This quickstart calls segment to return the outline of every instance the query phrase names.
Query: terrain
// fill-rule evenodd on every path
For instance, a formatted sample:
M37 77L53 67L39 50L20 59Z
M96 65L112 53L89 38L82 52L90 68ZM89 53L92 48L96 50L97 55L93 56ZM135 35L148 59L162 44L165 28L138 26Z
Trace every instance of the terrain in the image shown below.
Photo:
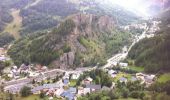
M116 24L112 17L106 16L96 16L92 14L75 14L77 15L70 16L55 29L51 32L47 34L42 34L42 36L38 35L38 39L35 35L29 37L23 38L17 41L11 48L8 53L14 61L15 64L21 64L22 62L23 61L43 64L47 65L52 64L51 66L55 66L55 68L60 67L60 68L79 67L86 67L95 65L98 63L102 64L101 65L105 64L105 60L111 55L120 51L123 46L128 44L131 43L130 38L132 37L132 33L124 32L120 30L116 29Z
M102 0L14 0L3 0L0 4L0 48L0 76L0 99L21 99L25 100L40 99L62 99L60 100L71 98L71 100L75 98L79 100L114 100L112 99L125 100L131 99L138 100L167 100L170 96L170 78L168 77L170 74L170 61L170 48L169 41L170 37L169 33L170 29L169 6L169 0L149 0L143 4L147 4L149 11L153 18L145 19L146 16L142 17L137 14L136 11L133 12L117 4L111 5L109 3ZM92 85L89 88L87 84ZM89 89L89 92L85 92ZM78 93L83 91L83 93Z

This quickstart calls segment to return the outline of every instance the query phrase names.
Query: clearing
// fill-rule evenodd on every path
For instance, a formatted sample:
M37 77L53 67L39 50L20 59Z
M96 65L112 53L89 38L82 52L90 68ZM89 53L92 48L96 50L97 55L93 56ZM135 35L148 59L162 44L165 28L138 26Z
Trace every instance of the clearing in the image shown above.
M11 23L7 24L7 25L4 30L3 32L5 32L9 33L13 35L15 39L19 39L20 37L19 31L21 30L22 24L22 17L20 15L20 10L13 9L11 10L11 14L13 17L13 21Z
M158 78L157 82L158 81L160 83L167 83L165 82L170 81L170 73L166 73L162 75Z

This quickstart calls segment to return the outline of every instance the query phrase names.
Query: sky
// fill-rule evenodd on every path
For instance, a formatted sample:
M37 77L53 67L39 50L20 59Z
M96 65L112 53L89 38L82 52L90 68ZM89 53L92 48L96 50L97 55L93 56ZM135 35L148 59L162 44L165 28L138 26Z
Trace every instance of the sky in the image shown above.
M116 4L121 6L127 9L137 13L144 16L150 16L151 15L150 10L152 9L149 9L151 5L158 6L162 7L160 6L162 6L162 2L165 0L108 0L109 2L109 4Z

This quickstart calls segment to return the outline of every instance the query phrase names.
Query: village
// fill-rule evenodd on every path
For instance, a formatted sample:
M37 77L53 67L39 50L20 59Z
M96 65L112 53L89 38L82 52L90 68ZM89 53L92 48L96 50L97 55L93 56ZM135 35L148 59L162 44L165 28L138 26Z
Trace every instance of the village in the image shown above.
M18 68L17 66L13 66L7 74L7 76L9 80L1 79L1 84L5 85L4 86L4 91L7 92L14 94L18 94L23 87L26 86L31 88L31 93L35 95L37 95L43 92L48 98L49 96L49 100L53 100L53 98L58 98L62 99L75 100L79 97L86 94L99 91L106 90L114 89L117 85L117 82L125 83L125 84L129 81L140 81L140 84L145 84L146 87L149 86L155 81L156 77L155 75L150 75L137 71L134 70L129 67L128 63L120 62L115 62L113 61L109 67L105 67L99 68L95 67L89 68L78 68L75 70L68 70L68 71L60 69L55 69L51 70L46 66L45 66L30 64L29 65L23 64ZM86 75L82 80L82 76L84 76L84 73L88 73L95 70L101 70L109 76L106 77L110 77L112 80L111 86L110 87L100 84L96 84L96 83L92 77ZM1 61L5 61L10 59L4 59ZM78 85L78 81L80 81L79 83Z
M148 30L148 27L144 24L141 25L133 25L124 27L125 30L129 30L131 27L135 27L140 28L146 30L139 36L137 36L131 46L128 47L126 46L123 47L122 52L115 55L111 58L107 60L107 64L102 67L94 66L96 67L90 67L71 69L49 69L47 68L49 67L38 64L24 64L24 63L20 66L11 66L11 67L4 70L4 75L0 77L0 84L2 84L4 88L3 88L5 92L8 92L14 94L19 94L22 88L26 86L27 87L31 88L31 94L36 95L40 95L38 94L44 93L46 97L50 100L52 100L56 98L60 100L66 99L71 100L75 100L79 97L94 92L113 89L117 87L118 83L125 83L139 81L140 84L146 86L144 87L148 87L156 81L156 75L146 74L144 72L144 68L132 66L130 63L124 61L129 51L134 44L140 40L146 37L149 38L153 36L153 34L146 34L146 31L150 33L153 33L149 31L155 31L155 28L151 29L153 30ZM109 78L109 85L107 84L96 81L95 75L91 75L88 73L93 73L98 70L105 74L105 78ZM12 60L7 56L5 48L0 48L0 61L4 62ZM153 27L157 26L158 22L154 22Z

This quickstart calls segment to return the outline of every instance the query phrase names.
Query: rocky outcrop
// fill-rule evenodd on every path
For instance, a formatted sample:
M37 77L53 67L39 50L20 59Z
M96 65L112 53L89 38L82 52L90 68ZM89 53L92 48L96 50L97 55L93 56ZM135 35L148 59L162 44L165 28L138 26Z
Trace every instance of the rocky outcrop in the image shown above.
M90 39L96 39L105 32L106 33L111 33L111 32L115 25L114 19L108 16L97 16L90 14L77 14L75 15L70 17L67 19L72 19L74 22L76 27L75 27L73 32L71 32L71 34L66 36L63 40L65 41L61 43L63 44L64 42L67 43L71 47L71 51L67 53L65 53L61 56L60 56L59 60L53 62L59 68L64 69L68 69L73 66L73 65L75 58L75 54L77 51L82 52L86 52L87 50L87 48L78 41L78 39L80 36L84 36L89 38ZM56 44L59 45L61 44Z
M63 69L68 69L72 66L73 66L74 61L75 57L75 53L73 52L67 52L69 53L64 53L60 58L60 68Z

